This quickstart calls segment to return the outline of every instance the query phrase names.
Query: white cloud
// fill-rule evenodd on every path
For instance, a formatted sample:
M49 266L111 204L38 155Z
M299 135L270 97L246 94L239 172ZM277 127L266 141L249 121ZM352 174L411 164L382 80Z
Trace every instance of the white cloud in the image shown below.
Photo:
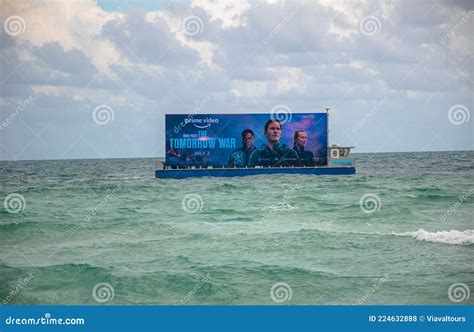
M190 4L168 3L153 11L137 7L121 8L116 12L104 11L95 1L45 2L11 1L2 2L1 22L11 15L20 15L26 22L25 32L14 37L1 31L0 70L1 114L10 114L17 100L21 100L36 92L40 96L25 117L32 116L30 127L41 126L45 123L68 125L62 133L72 141L91 125L89 113L94 106L109 103L116 109L116 120L100 143L103 150L113 143L111 137L122 134L129 126L142 128L140 134L154 138L162 126L162 113L190 110L197 101L211 95L213 100L206 111L213 112L265 111L272 105L286 103L301 111L320 109L329 105L339 109L341 131L350 131L351 121L364 115L373 103L387 95L391 97L389 116L379 117L380 127L393 127L404 115L399 111L408 108L418 110L413 113L413 121L422 126L428 113L438 133L448 132L444 111L454 104L465 104L472 112L473 58L472 2L451 5L448 1L438 3L319 1L215 1L195 0ZM2 139L8 149L13 150L25 141L19 120ZM376 16L382 25L375 35L361 34L359 22L368 15ZM188 16L197 16L202 22L202 29L194 35L185 34L183 23ZM61 147L54 148L58 137L51 133L50 149L42 150L46 157L61 156ZM357 141L368 150L375 147L369 131L361 131ZM146 141L141 154L148 155L157 147ZM463 141L459 137L470 137L462 130L458 130L456 138L443 137L454 142ZM471 143L466 139L463 149ZM67 115L75 121L66 121Z
M311 82L312 78L310 75L305 74L301 68L278 67L272 70L277 78L276 88L278 92L283 93L287 93L293 91L299 94L306 92L308 87Z
M238 1L228 0L221 1L199 0L193 0L192 7L198 7L204 9L210 16L212 21L216 21L218 20L222 28L237 27L246 24L246 12L253 7L247 0Z

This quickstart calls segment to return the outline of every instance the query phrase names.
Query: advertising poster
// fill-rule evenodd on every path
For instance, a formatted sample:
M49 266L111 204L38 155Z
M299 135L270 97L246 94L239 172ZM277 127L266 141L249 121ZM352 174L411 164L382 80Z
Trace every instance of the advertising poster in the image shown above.
M166 162L167 166L228 167L253 167L257 166L268 167L301 167L322 166L327 164L327 113L297 113L287 115L279 121L277 117L267 114L166 114Z

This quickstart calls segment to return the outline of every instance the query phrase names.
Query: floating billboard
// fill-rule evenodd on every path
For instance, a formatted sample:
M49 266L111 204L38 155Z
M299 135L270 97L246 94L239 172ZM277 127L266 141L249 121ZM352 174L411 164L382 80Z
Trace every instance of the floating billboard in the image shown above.
M280 120L268 114L168 114L165 119L166 133L166 165L170 166L227 167L250 167L261 166L265 167L320 166L327 164L327 113L297 113L295 114L286 114L285 118Z

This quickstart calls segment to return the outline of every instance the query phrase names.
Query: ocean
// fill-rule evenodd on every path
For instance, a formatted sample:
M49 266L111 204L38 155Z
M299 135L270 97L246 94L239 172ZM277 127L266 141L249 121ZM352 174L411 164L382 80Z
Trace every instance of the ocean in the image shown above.
M3 305L20 304L165 304L177 305L190 304L290 304L474 304L474 276L474 152L441 152L357 154L357 174L348 176L270 175L229 178L195 178L183 180L158 180L154 178L154 159L65 160L0 162L2 207L0 215L0 300Z

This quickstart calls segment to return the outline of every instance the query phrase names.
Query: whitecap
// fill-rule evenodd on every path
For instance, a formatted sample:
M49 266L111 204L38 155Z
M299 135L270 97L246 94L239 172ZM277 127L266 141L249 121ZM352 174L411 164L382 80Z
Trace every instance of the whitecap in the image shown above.
M418 229L420 230L414 232L398 233L394 233L395 235L404 236L409 236L413 237L418 240L433 242L449 244L463 245L468 244L474 244L474 230L468 230L462 231L454 230L444 231L430 232L423 229Z
M271 212L288 211L294 210L298 208L296 205L286 204L288 203L282 204L281 203L269 208Z

